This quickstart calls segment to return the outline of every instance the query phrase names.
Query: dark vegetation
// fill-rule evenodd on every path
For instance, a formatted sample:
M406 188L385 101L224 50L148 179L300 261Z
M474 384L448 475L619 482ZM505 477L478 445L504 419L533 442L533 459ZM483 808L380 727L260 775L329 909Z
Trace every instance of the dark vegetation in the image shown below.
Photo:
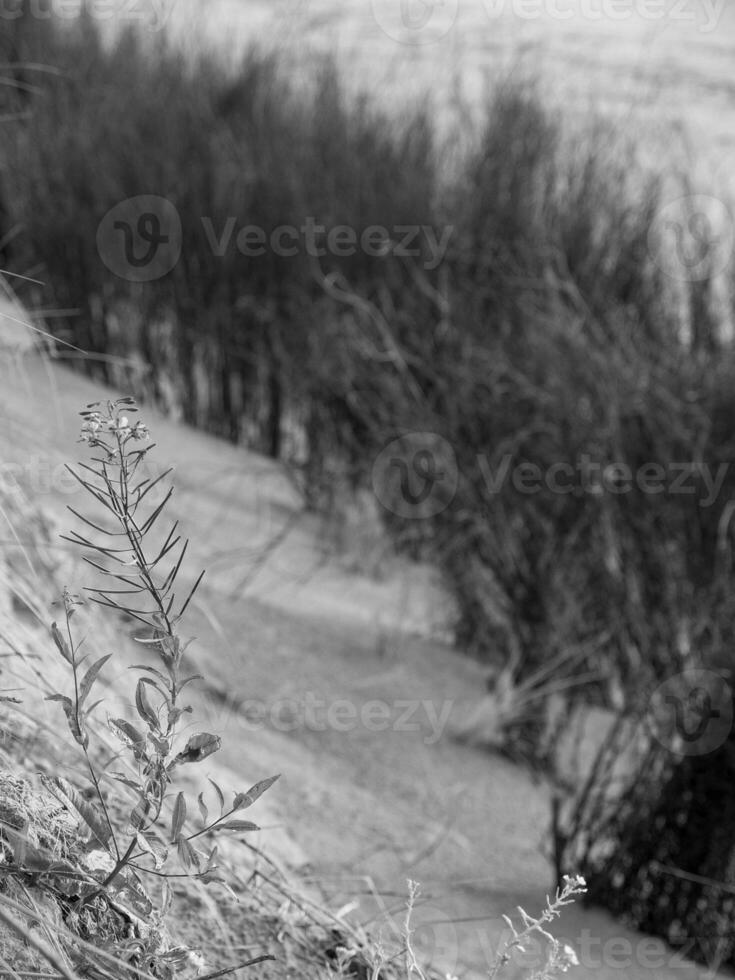
M333 65L322 60L308 77L294 81L285 58L251 50L233 72L208 55L186 63L162 41L124 33L113 48L104 46L90 17L61 30L51 22L22 17L0 23L9 86L2 87L2 236L8 271L43 282L12 281L22 300L47 309L60 356L79 357L85 369L181 413L186 422L283 459L298 477L310 507L328 507L341 487L370 486L376 456L398 435L425 431L439 436L459 474L457 491L439 512L418 521L386 508L385 521L400 548L438 563L458 603L457 640L468 652L508 668L517 684L551 661L578 680L585 697L606 706L692 665L722 669L732 645L731 467L711 500L702 477L732 463L735 365L732 348L722 339L711 276L668 278L652 230L661 207L689 188L638 166L633 148L602 124L573 146L531 85L513 83L489 92L484 124L453 152L435 126L429 103L396 113L348 96ZM417 255L328 254L245 257L231 244L221 257L208 245L202 217L220 234L230 217L270 232L282 224L387 228L397 243L400 225L452 229L446 253L436 264L424 234ZM161 195L176 206L182 225L182 256L168 274L144 284L117 277L100 258L96 235L101 219L117 202L141 194ZM562 462L578 474L581 459L598 466L659 464L665 474L663 492L601 490L525 492L510 478L521 464L536 464L542 474ZM672 464L693 468L679 493ZM510 476L494 491L486 480L505 466ZM415 443L407 439L405 466L413 468Z

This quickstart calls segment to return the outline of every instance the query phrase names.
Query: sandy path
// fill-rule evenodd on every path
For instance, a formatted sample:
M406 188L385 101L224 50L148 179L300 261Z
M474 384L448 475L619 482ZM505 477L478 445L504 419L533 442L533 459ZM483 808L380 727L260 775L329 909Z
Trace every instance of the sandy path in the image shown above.
M315 519L299 515L299 502L288 481L274 464L144 411L155 437L157 465L177 464L174 510L191 538L191 574L203 565L211 570L187 625L197 637L196 667L209 679L196 707L226 739L217 764L228 769L238 785L281 770L283 778L271 792L262 843L320 884L338 905L357 898L356 914L367 920L382 909L402 906L407 876L422 881L424 902L417 911L416 946L464 977L481 976L503 925L498 916L519 904L538 910L552 878L541 849L549 817L545 791L509 763L452 742L444 733L448 715L457 718L478 698L483 670L425 634L438 631L447 607L429 572L389 560L378 579L346 570L343 559L325 550L323 529ZM68 526L63 507L76 497L60 468L64 460L84 457L84 448L74 444L79 406L105 396L100 387L56 364L26 356L20 370L8 358L0 360L0 472L5 482L17 477L51 519ZM559 929L585 956L569 977L636 978L704 977L705 969L682 965L673 953L623 929L598 910L573 910ZM262 562L263 548L291 517L294 529Z

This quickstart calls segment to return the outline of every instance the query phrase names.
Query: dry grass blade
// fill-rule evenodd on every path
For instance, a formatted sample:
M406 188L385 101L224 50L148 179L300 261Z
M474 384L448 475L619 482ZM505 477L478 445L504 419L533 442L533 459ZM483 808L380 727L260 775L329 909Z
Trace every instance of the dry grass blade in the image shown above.
M40 939L35 935L29 927L18 921L2 906L6 904L6 899L0 894L0 920L10 929L35 950L66 980L80 980L77 976L63 963L56 953L52 950Z

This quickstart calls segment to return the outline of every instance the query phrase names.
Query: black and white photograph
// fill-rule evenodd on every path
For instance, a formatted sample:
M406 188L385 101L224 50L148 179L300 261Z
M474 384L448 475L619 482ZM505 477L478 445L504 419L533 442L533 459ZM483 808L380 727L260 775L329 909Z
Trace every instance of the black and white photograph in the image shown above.
M732 0L0 0L0 980L724 980L735 975L735 7Z

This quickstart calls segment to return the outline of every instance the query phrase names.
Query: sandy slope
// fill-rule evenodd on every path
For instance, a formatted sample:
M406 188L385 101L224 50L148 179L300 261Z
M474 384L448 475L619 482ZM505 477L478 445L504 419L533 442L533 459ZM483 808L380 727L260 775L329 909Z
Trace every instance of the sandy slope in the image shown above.
M407 876L422 881L424 902L417 912L416 946L464 977L480 976L503 925L498 916L520 903L530 910L539 908L552 877L541 851L548 822L546 791L509 763L452 742L443 730L480 696L484 671L437 640L450 607L429 571L396 561L382 545L371 576L358 569L366 540L359 527L335 554L325 525L300 511L299 499L284 474L271 462L166 421L146 409L144 416L154 434L156 466L176 464L174 512L191 538L190 573L206 566L210 571L188 623L197 638L195 664L209 681L196 706L226 743L208 772L237 787L280 770L284 777L262 801L263 845L324 888L337 907L355 898L357 916L365 920L403 904ZM99 385L28 353L21 358L0 357L0 476L11 493L16 479L61 529L70 526L63 507L79 498L61 469L62 462L84 457L85 447L75 444L79 407L106 395ZM583 965L568 976L692 978L705 974L615 924L602 912L575 909L565 917L560 932L585 953ZM119 638L124 657L140 656L126 635ZM76 588L90 580L77 564ZM376 545L375 529L366 536Z

